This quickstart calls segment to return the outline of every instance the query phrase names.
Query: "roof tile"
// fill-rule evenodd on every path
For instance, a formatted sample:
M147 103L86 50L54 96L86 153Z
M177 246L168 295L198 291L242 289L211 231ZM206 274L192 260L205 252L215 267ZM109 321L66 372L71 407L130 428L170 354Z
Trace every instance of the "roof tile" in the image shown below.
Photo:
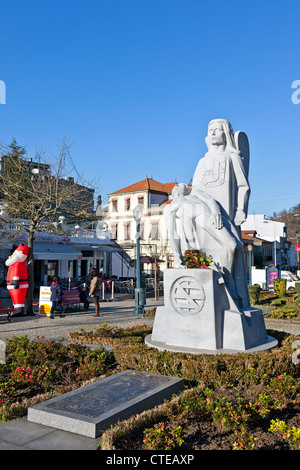
M116 194L130 192L141 191L145 191L147 190L152 191L156 191L164 193L171 194L171 192L176 183L176 180L175 182L167 183L161 183L151 178L146 177L145 179L116 191L110 194Z

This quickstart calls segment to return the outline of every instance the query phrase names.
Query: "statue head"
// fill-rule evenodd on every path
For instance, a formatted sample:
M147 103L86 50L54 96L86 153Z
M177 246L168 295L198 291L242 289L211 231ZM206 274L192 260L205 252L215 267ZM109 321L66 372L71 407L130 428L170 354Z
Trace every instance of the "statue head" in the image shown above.
M176 199L178 197L184 196L189 194L190 191L187 184L183 183L176 183L172 191L172 195L173 199Z
M209 151L213 148L223 146L224 150L231 151L236 151L234 140L234 135L232 127L230 123L225 119L215 119L209 122L208 128L208 132L207 136L205 140Z

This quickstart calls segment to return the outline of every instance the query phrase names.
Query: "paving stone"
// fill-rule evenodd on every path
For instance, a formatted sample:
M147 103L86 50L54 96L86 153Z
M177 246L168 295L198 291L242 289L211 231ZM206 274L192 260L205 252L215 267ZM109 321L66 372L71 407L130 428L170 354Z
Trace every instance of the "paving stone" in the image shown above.
M46 427L41 428L40 426L34 423L28 423L25 417L20 419L18 419L3 423L0 423L0 440L13 444L19 445L20 446L25 445L30 441L50 432L54 432L52 428Z
M44 435L37 439L30 441L26 446L27 449L34 450L96 450L99 443L100 439L90 438L59 430L53 430L51 433Z

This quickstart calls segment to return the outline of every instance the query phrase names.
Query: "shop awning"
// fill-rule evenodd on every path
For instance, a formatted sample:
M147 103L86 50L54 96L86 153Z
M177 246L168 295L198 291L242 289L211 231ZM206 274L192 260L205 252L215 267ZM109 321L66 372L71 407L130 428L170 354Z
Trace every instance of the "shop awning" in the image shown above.
M116 252L120 252L120 253L124 251L122 248L118 247L111 246L105 245L101 245L103 246L99 246L100 253L101 252L106 252L111 253Z
M116 252L120 252L124 251L120 246L116 245L98 244L100 245L73 245L74 247L80 250L91 250L95 251L98 250L101 252L107 252L111 253Z
M37 260L73 260L80 259L82 255L81 251L77 251L70 246L62 244L51 244L39 243L35 242L33 247L34 259Z
M3 248L3 250L5 249L9 250L13 248L13 243L5 242L0 242L0 247L1 251Z

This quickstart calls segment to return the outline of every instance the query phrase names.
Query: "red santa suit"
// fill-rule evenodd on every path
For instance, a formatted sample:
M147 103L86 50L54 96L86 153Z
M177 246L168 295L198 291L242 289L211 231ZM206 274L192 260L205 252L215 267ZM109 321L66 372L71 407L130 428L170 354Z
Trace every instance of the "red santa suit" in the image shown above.
M14 253L6 260L5 264L9 267L7 275L7 289L9 290L12 300L14 306L14 310L11 315L14 316L25 315L25 301L27 294L29 284L28 283L28 271L26 263L26 259L29 253L29 247L22 244L21 243Z

